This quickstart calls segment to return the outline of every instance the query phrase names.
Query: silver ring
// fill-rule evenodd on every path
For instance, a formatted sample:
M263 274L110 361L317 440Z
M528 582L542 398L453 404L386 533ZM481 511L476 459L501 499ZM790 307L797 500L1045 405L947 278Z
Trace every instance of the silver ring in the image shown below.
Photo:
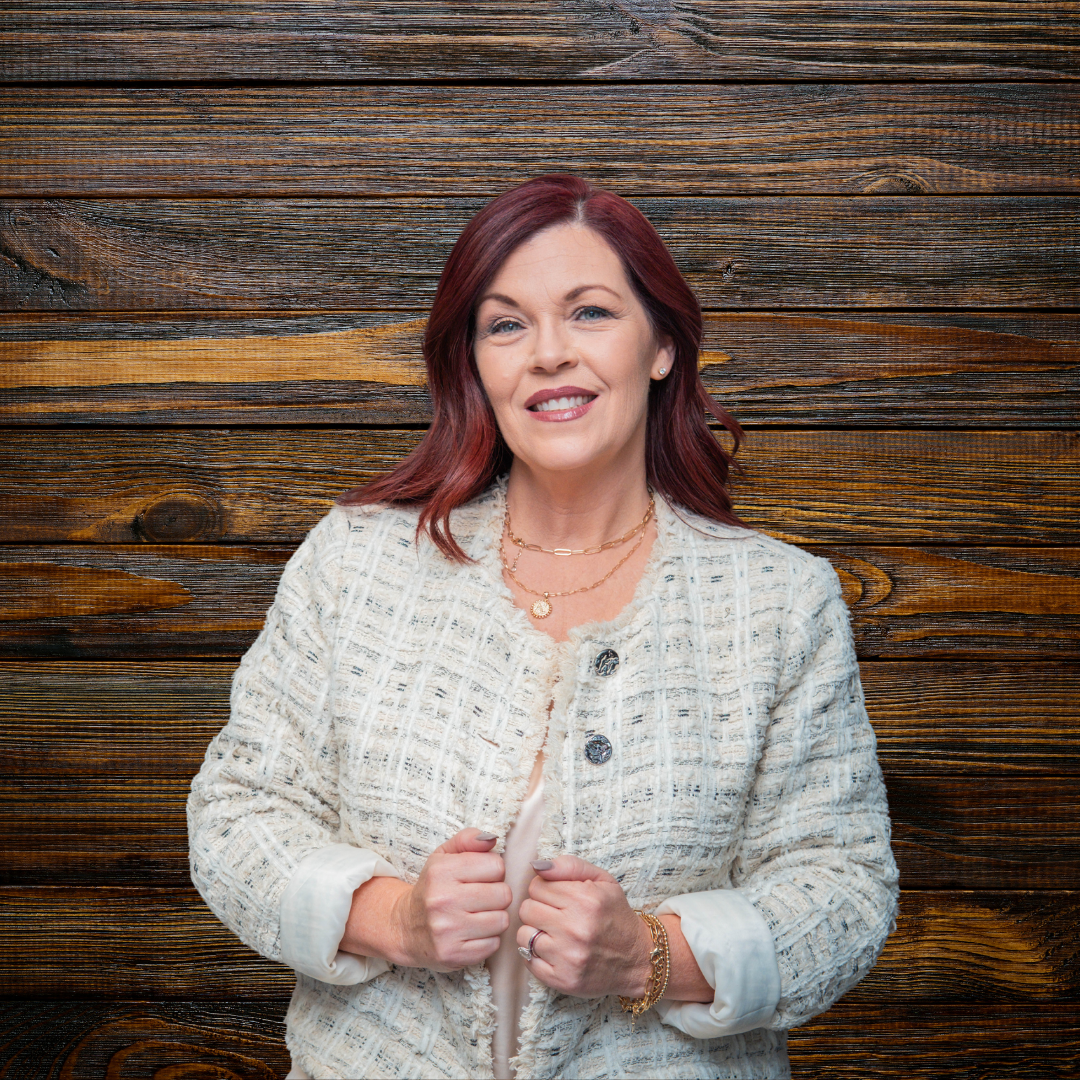
M518 947L518 952L527 963L534 959L533 946L538 936L545 931L537 929L532 936L527 947Z

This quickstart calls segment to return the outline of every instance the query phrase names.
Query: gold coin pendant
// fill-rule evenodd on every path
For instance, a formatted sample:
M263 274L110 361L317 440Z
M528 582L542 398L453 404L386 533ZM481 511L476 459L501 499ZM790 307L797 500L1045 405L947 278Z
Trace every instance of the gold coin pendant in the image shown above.
M548 617L552 611L552 606L547 598L540 598L532 604L530 610L533 617L537 619L542 619Z

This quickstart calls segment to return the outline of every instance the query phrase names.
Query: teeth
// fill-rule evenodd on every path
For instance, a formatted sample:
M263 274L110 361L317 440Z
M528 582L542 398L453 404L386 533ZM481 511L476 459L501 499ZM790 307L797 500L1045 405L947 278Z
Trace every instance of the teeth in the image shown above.
M583 405L592 399L592 396L580 396L551 399L534 406L534 411L566 411Z

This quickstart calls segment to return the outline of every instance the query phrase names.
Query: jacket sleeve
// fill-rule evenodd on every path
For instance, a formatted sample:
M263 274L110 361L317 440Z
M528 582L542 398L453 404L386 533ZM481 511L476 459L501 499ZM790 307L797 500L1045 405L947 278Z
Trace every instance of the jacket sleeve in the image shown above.
M661 1018L700 1039L730 1034L756 1027L788 1028L802 1023L827 1009L871 969L895 924L899 880L891 849L886 793L876 754L876 739L867 717L847 611L835 571L822 559L793 564L792 601L781 671L746 812L740 848L732 870L732 888L672 898L657 910L681 914L683 931L705 977L717 988L713 1004L661 1002Z
M389 969L385 961L338 952L355 889L374 875L398 876L395 868L374 852L339 842L338 753L328 707L330 649L333 641L337 596L335 569L348 532L348 519L336 508L319 522L287 563L263 628L233 676L230 719L209 744L201 769L192 782L187 808L191 879L208 906L243 942L264 956L327 982L358 983Z

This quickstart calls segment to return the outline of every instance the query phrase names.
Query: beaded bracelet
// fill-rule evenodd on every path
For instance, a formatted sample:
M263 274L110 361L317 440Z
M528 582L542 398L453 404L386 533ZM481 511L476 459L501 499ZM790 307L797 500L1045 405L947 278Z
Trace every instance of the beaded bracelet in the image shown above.
M645 993L640 999L618 996L623 1010L631 1013L631 1031L633 1032L635 1018L646 1011L662 998L666 990L670 972L670 954L667 932L662 922L655 916L638 909L633 909L649 926L654 946L650 954L651 973L646 983Z

